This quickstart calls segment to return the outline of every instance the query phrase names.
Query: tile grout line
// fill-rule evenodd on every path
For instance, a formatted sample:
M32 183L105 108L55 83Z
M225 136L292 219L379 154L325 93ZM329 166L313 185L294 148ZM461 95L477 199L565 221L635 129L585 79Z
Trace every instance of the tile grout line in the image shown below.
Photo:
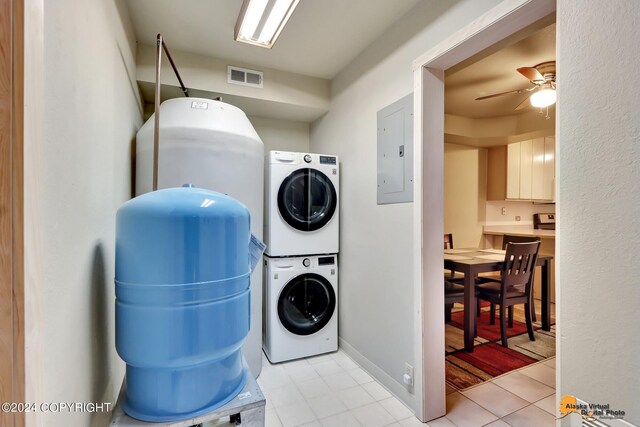
M388 414L395 420L394 423L398 422L393 415L388 412L381 404L379 404L380 400L378 400L367 391L362 385L362 384L357 383L358 382L354 380L357 384L356 387L358 387L362 388L364 392L374 400L373 404L374 403L378 403L383 410L384 411ZM359 368L364 371L367 375L372 376L366 371L355 361L347 354L343 351L342 350L342 354L345 356L355 364L357 368ZM341 414L347 412L351 412L356 409L366 406L368 405L366 404L365 404L352 409L347 408L347 411L339 413ZM361 424L359 420L352 413L352 415L356 420L359 424ZM336 351L338 352L332 353L332 358L334 353L335 354L336 354L340 352L340 350ZM347 370L343 369L344 373L348 375ZM336 391L332 389L331 388L331 387L329 387L335 395ZM372 382L378 382L374 378ZM389 392L391 396L395 398L395 396ZM378 383L378 384L384 388L381 384ZM388 425L393 424L392 422ZM344 405L344 402L340 402L343 403ZM327 418L329 417L324 417Z
M318 418L310 403L308 398L303 395L298 386L298 384L289 374L283 364L282 366L282 370L294 386L302 398L305 404L310 408L312 413L314 416L314 420L322 424L322 420L349 412L350 413L354 410L372 404L378 404L394 421L388 425L400 422L385 408L380 404L381 400L378 400L367 391L363 386L365 384L360 384L354 379L356 386L338 390L331 388L324 378L326 375L321 374L313 367L315 364L308 363L309 367L311 367L318 376L318 379L330 390L332 395L342 403L346 408L346 410L323 418ZM358 387L362 388L365 393L373 399L374 402L349 409L337 395L337 392L351 388L356 388ZM349 375L349 377L353 379L348 373L349 369L346 369L339 364L334 356L340 352L340 349L336 352L325 355L330 356L332 361L336 362L341 369L341 372L337 372L331 375L342 373ZM349 370L351 370L355 370L357 367L370 376L371 375L352 359L344 352L341 353L354 363L356 367ZM280 422L284 426L275 406L272 407ZM368 384L376 381L372 376L372 381L365 383ZM352 414L352 415L360 425L361 424L359 420ZM392 398L398 399L394 395L389 392ZM308 360L309 358L299 359L300 360ZM269 363L272 367L277 365ZM318 362L317 364L326 363L324 362ZM377 383L382 387L385 388L381 384ZM401 401L399 402L406 407ZM284 407L288 405L280 405ZM313 379L307 380L312 381Z
M490 382L494 382L496 380L520 371L540 364L543 364L552 358L547 359L541 360L531 364L506 372L498 376L494 377L490 380L477 384L471 386L461 390L456 391L460 392L466 391ZM545 384L530 377L528 377L548 387L550 387ZM555 369L556 368L550 368ZM500 384L495 384L498 385ZM555 387L554 388L555 391Z

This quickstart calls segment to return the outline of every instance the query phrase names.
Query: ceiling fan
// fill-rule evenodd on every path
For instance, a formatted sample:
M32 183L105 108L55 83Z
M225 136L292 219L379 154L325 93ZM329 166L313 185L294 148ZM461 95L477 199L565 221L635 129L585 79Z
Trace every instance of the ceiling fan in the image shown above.
M533 86L532 87L489 95L476 98L476 100L483 100L510 94L531 92L535 92L519 104L514 110L519 110L525 108L530 105L540 108L548 107L556 102L556 76L555 61L549 61L538 64L533 67L521 67L516 70L530 81Z

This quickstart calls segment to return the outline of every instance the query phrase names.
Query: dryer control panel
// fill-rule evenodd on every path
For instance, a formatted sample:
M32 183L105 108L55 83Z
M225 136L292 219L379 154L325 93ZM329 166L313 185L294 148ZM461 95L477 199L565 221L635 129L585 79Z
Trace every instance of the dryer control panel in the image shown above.
M336 157L330 156L320 156L320 164L328 164L335 165L336 163Z

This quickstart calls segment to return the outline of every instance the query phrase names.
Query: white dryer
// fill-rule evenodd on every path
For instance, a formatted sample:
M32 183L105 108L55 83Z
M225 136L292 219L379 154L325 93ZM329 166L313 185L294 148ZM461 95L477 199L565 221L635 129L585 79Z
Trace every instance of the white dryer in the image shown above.
M264 291L263 348L269 360L274 363L330 352L338 350L338 323L338 274L337 255L321 255L317 256L281 258L265 258L264 266Z
M339 168L337 156L316 154L276 151L270 151L266 157L266 175L264 239L267 246L266 254L270 256L293 256L311 254L330 254L339 252Z

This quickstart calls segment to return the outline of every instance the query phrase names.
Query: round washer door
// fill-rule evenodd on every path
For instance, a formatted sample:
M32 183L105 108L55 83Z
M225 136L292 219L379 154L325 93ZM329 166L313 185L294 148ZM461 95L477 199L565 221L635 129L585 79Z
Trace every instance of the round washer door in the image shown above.
M278 316L281 323L287 330L297 335L309 335L320 331L331 319L336 307L336 296L332 286L326 278L314 273L308 273L296 277L286 284L280 294L278 301Z
M301 231L314 231L320 229L330 221L336 210L337 204L337 196L335 188L332 182L325 174L318 170L310 168L303 168L293 172L283 180L278 192L278 209L285 222L294 228Z

